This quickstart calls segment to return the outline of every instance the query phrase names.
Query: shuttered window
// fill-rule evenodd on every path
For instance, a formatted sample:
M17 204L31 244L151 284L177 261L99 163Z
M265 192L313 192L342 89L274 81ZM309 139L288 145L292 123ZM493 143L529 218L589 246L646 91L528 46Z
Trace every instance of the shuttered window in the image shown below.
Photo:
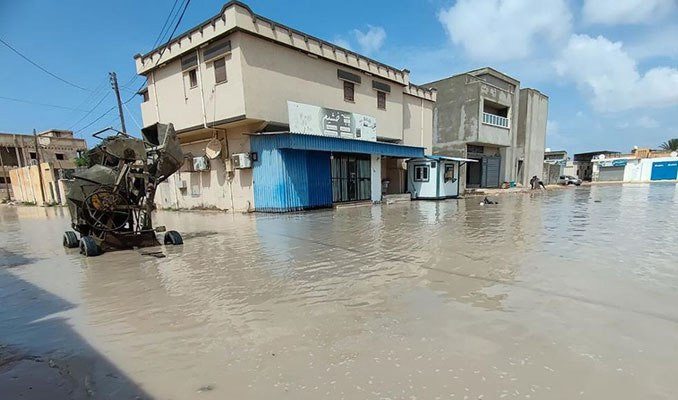
M219 40L208 45L203 51L203 60L208 61L223 55L231 51L231 44L230 40Z
M197 86L197 69L193 69L188 72L189 83L189 87L192 88L198 87Z
M346 81L343 81L344 95L344 100L350 102L354 102L354 93L355 87L354 83Z
M225 62L225 58L220 58L215 60L214 60L213 64L215 76L215 82L218 83L225 82L227 79L227 75Z
M377 91L377 105L378 109L382 109L385 110L386 108L386 93L379 91Z

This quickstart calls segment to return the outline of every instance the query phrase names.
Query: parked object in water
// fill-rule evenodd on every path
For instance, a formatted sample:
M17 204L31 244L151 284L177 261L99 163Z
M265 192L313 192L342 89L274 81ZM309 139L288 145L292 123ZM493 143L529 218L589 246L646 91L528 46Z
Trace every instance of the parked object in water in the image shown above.
M74 173L74 179L66 183L66 196L73 230L80 234L79 241L74 231L64 232L63 245L70 248L80 247L80 252L87 256L95 256L107 251L160 245L151 221L151 213L154 208L154 197L157 185L177 171L183 162L183 154L172 124L167 125L158 123L142 130L143 139L134 138L125 133L108 128L92 135L103 142L87 152L87 169ZM163 243L176 245L184 243L177 231L167 231ZM117 133L103 139L97 135L110 130ZM156 231L165 231L163 226Z
M558 184L563 185L569 186L570 185L580 186L582 184L582 180L577 177L572 176L568 175L561 175L558 180Z

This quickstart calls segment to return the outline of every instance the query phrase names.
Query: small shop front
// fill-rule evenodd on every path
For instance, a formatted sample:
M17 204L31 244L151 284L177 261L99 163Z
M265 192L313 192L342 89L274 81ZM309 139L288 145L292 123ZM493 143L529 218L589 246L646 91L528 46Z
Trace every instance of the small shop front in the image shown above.
M380 201L382 192L382 157L407 158L424 158L424 148L374 141L316 135L281 132L283 133L250 134L250 146L253 157L253 189L255 210L261 212L285 212L330 207L335 203L362 201Z

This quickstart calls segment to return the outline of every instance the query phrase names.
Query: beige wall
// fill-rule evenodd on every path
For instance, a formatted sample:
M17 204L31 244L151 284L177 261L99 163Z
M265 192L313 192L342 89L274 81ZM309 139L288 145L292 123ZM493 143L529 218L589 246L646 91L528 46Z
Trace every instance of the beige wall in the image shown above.
M234 153L250 152L249 137L243 134L252 130L252 126L243 126L217 132L217 138L222 141L222 154L217 158L210 161L210 170L201 172L176 172L169 179L158 186L155 201L159 208L183 209L210 208L232 211L247 211L253 208L252 169L233 169L229 172L226 167L231 163L227 156ZM190 152L195 157L205 155L205 149L209 139L200 139L182 145L185 154ZM186 182L186 189L179 189L181 180Z
M416 97L408 95L403 95L404 102L403 113L403 144L413 146L425 147L426 154L432 154L433 128L433 109L435 103Z
M19 168L15 168L9 171L14 199L20 202L34 202L38 205L43 205L46 203L59 203L61 197L58 192L58 183L54 177L53 169L49 163L41 163L40 167L42 170L45 198L43 199L40 187L40 178L38 166L30 166Z
M377 121L377 137L395 140L402 140L403 89L402 85L362 74L357 70L321 59L311 57L299 51L280 46L248 35L242 35L241 45L243 58L243 78L245 82L245 91L246 113L249 118L288 123L287 100L364 114L375 117ZM355 102L344 101L343 90L343 81L337 77L337 69L342 69L361 76L363 82L355 85ZM387 96L386 110L377 109L377 92L372 87L372 79L391 85L392 91Z
M245 115L245 106L243 94L243 79L241 65L240 34L236 33L230 36L232 51L225 57L227 76L227 82L216 83L212 59L204 63L202 56L202 51L198 51L198 86L191 89L188 76L188 71L182 71L180 58L173 60L163 67L155 69L148 77L148 87L149 101L142 103L142 117L144 126L148 126L158 122L174 124L176 130L182 130L202 126L205 120L209 123Z

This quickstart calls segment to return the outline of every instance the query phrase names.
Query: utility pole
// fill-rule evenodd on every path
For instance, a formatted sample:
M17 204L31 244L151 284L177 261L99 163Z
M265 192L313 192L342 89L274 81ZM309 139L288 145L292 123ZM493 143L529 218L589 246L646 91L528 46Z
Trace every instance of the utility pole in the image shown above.
M119 111L119 115L121 123L121 128L123 132L127 133L126 130L123 112L122 104L119 91L117 76L115 72L110 72L109 75L110 82L112 87L115 92L117 100L117 103Z
M46 200L45 194L43 177L42 173L40 155L38 139L37 134L35 129L33 129L34 140L36 153L36 157L38 170L40 187L41 191L43 206ZM30 173L30 168L29 170L29 175Z

